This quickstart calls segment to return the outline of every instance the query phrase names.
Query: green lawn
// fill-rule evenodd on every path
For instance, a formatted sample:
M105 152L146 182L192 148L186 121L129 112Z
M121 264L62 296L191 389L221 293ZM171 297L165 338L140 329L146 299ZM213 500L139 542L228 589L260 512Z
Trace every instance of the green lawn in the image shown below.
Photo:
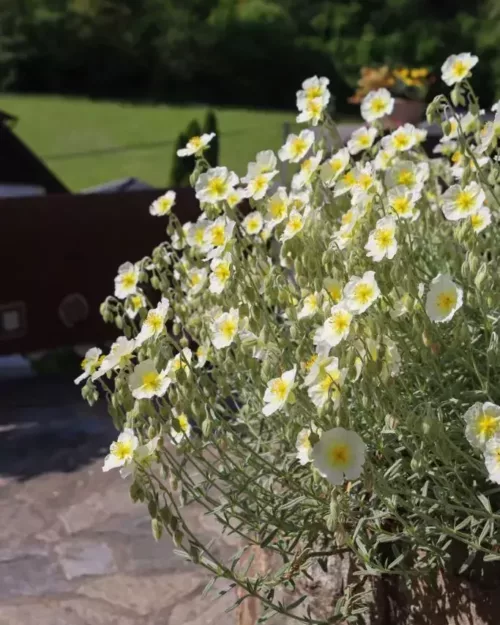
M97 101L80 98L69 98L46 96L18 96L2 95L0 99L0 108L20 118L14 130L47 164L66 185L73 191L123 177L136 177L160 187L166 185L175 141L179 132L183 130L192 118L197 118L202 124L206 110L203 106L159 106ZM246 164L260 149L278 149L283 139L283 122L294 122L295 112L272 112L236 109L216 109L221 140L221 163L233 168L240 175L246 172Z

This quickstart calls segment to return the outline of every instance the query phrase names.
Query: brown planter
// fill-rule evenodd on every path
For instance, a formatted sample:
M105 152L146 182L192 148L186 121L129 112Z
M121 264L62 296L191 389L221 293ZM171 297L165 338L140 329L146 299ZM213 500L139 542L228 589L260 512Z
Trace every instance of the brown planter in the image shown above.
M386 118L386 126L391 129L396 128L406 123L416 125L422 121L425 113L426 106L425 102L400 98L396 98L392 114Z

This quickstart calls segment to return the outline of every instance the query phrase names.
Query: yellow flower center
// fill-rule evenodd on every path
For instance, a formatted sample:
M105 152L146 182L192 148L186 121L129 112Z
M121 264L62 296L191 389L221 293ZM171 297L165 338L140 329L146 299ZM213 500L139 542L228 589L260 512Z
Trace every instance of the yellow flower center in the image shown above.
M135 311L137 310L141 307L142 303L142 299L140 295L133 295L130 300L130 304L133 310Z
M247 223L247 231L251 234L252 234L258 231L260 227L260 221L258 217L254 216L255 217L250 218Z
M462 158L462 153L461 155L460 151L455 151L451 157L451 161L456 164L460 162Z
M276 199L271 201L269 207L269 211L273 219L281 219L285 216L286 212L286 206L284 201L280 199Z
M254 180L254 185L255 191L261 191L265 189L268 184L268 180L267 179L264 175L260 174Z
M401 134L396 134L393 138L393 143L396 149L399 150L405 149L410 143L410 138L407 134L399 133Z
M222 178L218 177L214 177L208 181L207 187L210 195L213 197L221 197L227 193L227 184Z
M228 263L221 263L214 269L214 273L217 278L220 282L225 282L229 279L230 275L230 269Z
M201 137L197 136L195 136L190 139L189 143L192 148L198 149L202 144Z
M341 285L337 283L337 284L330 285L327 290L330 296L334 302L336 302L340 301L342 294L342 289Z
M171 199L167 198L161 198L158 200L159 208L159 212L163 214L169 212L171 208L173 203Z
M493 416L486 413L482 413L484 414L477 420L476 429L477 433L487 439L491 438L495 434L499 428L499 424L497 419Z
M410 202L409 198L402 196L404 197L397 197L392 200L392 207L396 213L400 215L404 215L410 212Z
M318 356L317 354L314 354L305 362L304 367L306 371L309 371L317 360Z
M473 214L471 217L471 224L474 230L477 230L481 228L484 224L485 220L483 216L479 214Z
M450 290L441 292L437 297L437 306L441 313L445 314L449 314L455 306L457 301L457 297L455 291Z
M316 100L310 100L307 105L307 109L310 114L314 117L319 117L322 111L322 107L320 102Z
M286 381L281 378L278 378L272 382L271 387L271 392L281 401L285 400L287 396L288 390L288 385Z
M348 186L351 186L355 184L356 180L356 179L353 172L349 171L350 172L345 173L343 177L342 178L343 183Z
M133 451L133 445L131 440L126 440L124 441L120 441L114 442L111 446L111 454L120 460L126 460L132 457Z
M374 290L373 286L367 283L360 283L355 287L354 292L354 297L357 302L364 305L370 302L374 295Z
M390 247L393 242L394 232L392 228L382 228L377 230L376 231L374 237L379 247L383 249Z
M306 141L302 137L297 137L292 140L291 145L291 153L293 158L297 158L304 153L308 146Z
M402 169L398 174L398 176L397 180L399 184L406 186L411 186L415 184L416 178L415 180L415 175L412 171L404 169Z
M347 467L351 461L352 453L350 448L347 443L337 443L331 446L330 453L330 457L331 465L335 468L343 469Z
M342 169L343 163L341 159L332 159L329 163L330 167L334 174L335 173L336 173Z
M178 415L177 418L180 430L184 433L186 433L189 429L189 421L187 417L183 412L182 414Z
M322 88L318 85L314 86L312 86L306 89L306 97L308 100L312 100L322 96Z
M462 78L467 75L468 71L467 65L461 60L457 60L453 63L452 68L452 73L455 77L460 78Z
M190 283L191 287L195 287L200 284L202 278L201 277L199 273L195 273L190 276Z
M455 203L459 211L465 213L471 210L474 206L474 201L475 203L474 197L470 192L463 190L457 194L456 198Z
M134 273L130 272L122 275L121 280L122 286L127 289L132 288L136 285L136 277Z
M161 384L161 380L159 374L156 372L153 371L145 373L142 377L142 387L149 392L156 392L159 388Z
M368 134L363 134L359 136L357 140L360 147L365 148L369 147L370 145L370 138Z
M160 331L163 327L163 319L158 313L154 311L149 311L147 318L147 325L156 333Z
M197 229L195 232L194 236L194 240L197 245L202 245L204 237L204 233L203 229Z
M220 325L220 330L222 334L226 340L232 339L235 333L237 328L237 323L232 319L227 319Z
M301 230L301 229L303 225L302 218L298 215L293 215L289 220L287 225L288 229L295 233Z
M373 183L373 177L366 173L361 173L357 181L357 184L363 188L365 190L367 190Z
M373 113L377 114L381 113L385 110L386 106L386 102L380 97L375 97L371 102L371 109Z
M225 227L222 225L216 225L211 228L211 239L212 245L216 246L220 246L224 245L225 241Z
M341 334L347 331L350 325L351 317L349 313L343 311L339 311L333 315L330 319L330 324L336 334Z

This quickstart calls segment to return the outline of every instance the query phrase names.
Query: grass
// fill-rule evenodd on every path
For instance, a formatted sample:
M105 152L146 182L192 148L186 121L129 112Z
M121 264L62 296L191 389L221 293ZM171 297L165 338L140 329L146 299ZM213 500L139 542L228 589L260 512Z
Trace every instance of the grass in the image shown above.
M159 187L167 185L175 141L180 131L184 130L191 119L196 118L202 123L207 109L201 106L140 105L55 96L3 95L0 99L0 108L20 118L14 130L64 183L73 191L96 185L116 178L135 177ZM216 109L219 127L221 148L220 161L241 175L246 173L246 164L260 149L276 149L283 143L283 122L294 122L295 112L264 111L236 109Z

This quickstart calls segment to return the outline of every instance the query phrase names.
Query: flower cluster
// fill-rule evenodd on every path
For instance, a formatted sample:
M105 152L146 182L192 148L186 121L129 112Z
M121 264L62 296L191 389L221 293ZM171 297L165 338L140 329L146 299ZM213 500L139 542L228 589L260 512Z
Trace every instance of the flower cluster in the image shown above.
M350 549L361 574L424 572L443 566L450 556L450 546L455 540L491 559L498 557L498 492L490 482L500 483L500 343L500 276L497 266L500 173L497 158L500 118L485 124L467 78L477 58L463 53L444 62L441 78L453 88L450 99L440 95L428 108L428 119L442 125L444 135L431 159L423 148L427 132L408 124L386 133L383 122L395 103L390 92L378 83L360 104L365 123L343 146L328 112L328 79L316 76L305 81L297 95L298 121L309 126L289 136L278 152L260 151L242 178L225 167L210 168L203 154L212 136L194 137L180 153L197 159L191 182L201 207L197 221L184 223L172 190L152 204L151 213L167 220L168 241L156 248L150 257L119 267L114 294L102 304L102 314L123 332L105 355L94 347L82 364L83 395L92 402L101 391L120 434L105 461L104 471L115 467L132 476L131 497L147 502L156 538L166 529L190 558L263 600L269 612L285 610L273 600L276 584L290 585L318 557ZM197 501L229 531L275 550L284 560L278 576L265 576L251 582L233 563L225 563L184 520L181 505ZM342 615L360 608L357 581L343 599ZM292 174L289 181L282 179L278 162L287 162ZM299 621L310 622L301 610L293 613Z
M369 94L379 89L385 89L390 91L393 95L420 101L425 100L429 89L435 78L426 67L411 68L405 67L397 67L392 69L386 66L375 68L365 67L361 69L361 74L356 91L349 100L351 103L360 103ZM469 67L466 73L463 77L467 74L471 66L468 60L464 63L464 67ZM459 55L461 58L465 55ZM468 58L472 55L466 55ZM454 84L447 82L447 84Z

